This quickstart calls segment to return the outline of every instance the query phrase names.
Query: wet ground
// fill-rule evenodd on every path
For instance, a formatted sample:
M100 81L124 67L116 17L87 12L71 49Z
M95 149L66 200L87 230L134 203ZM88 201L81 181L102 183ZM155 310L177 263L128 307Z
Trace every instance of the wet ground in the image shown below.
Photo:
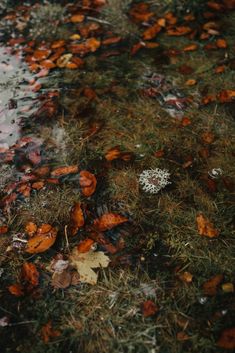
M65 352L98 352L223 353L234 348L233 296L234 292L233 266L234 262L233 202L234 180L232 132L234 127L234 33L234 1L211 2L201 1L166 2L119 0L86 0L74 2L27 1L22 4L7 0L0 5L0 270L1 287L0 326L3 352Z

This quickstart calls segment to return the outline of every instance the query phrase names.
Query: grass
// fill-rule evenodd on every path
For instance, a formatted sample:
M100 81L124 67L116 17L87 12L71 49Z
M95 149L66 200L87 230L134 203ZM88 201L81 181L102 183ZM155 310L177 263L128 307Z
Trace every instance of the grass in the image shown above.
M94 54L87 59L85 72L56 72L47 86L68 85L68 90L62 91L56 128L48 123L36 130L46 141L46 156L52 158L53 165L66 164L75 164L96 174L98 182L97 192L89 201L83 197L75 180L68 180L62 185L43 189L6 215L11 235L24 231L25 224L29 221L54 224L59 230L58 241L52 249L37 256L28 256L23 253L6 252L10 242L9 235L0 235L0 264L3 269L2 280L0 318L6 315L11 317L12 326L0 328L3 335L2 352L59 353L65 351L91 353L183 353L225 353L216 344L222 330L233 325L233 306L232 293L226 293L219 285L216 296L205 296L201 285L216 274L224 274L223 283L232 283L234 279L233 269L235 264L234 252L235 244L233 225L234 210L231 189L234 167L231 162L233 155L232 131L234 124L232 113L232 104L213 104L202 108L199 104L205 86L209 94L233 88L234 70L228 64L224 73L215 75L214 68L226 56L233 57L234 12L220 18L224 30L223 34L229 45L227 50L205 51L201 42L199 50L169 59L170 63L161 65L155 62L160 52L144 50L134 57L125 54L108 58L101 63ZM64 236L64 228L68 221L70 209L75 201L82 201L94 215L105 209L129 215L132 224L124 230L126 247L119 257L111 255L113 262L107 270L99 270L99 280L96 286L81 284L62 290L54 290L50 285L51 275L47 269L52 257L59 253L68 253ZM170 117L157 101L139 94L144 70L164 73L170 81L194 98L194 102L185 113L192 123L184 127L179 120ZM33 296L28 295L18 298L11 295L6 287L19 279L21 266L26 261L35 262L40 272L40 290ZM170 171L172 184L155 196L144 193L138 182L140 172L150 168L165 168ZM220 232L219 237L211 239L199 235L195 217L202 212ZM104 157L106 152L118 144L123 151L133 152L135 158L129 162L119 160L107 163ZM54 328L60 330L60 336L50 339L46 345L41 339L41 328L51 319ZM172 47L183 48L190 42L182 36L174 40L162 34L159 39L164 49ZM160 309L154 317L144 318L141 307L145 300L153 300ZM217 190L212 190L208 184L208 172L214 168L222 168L223 176L216 180ZM90 87L96 90L97 98L90 102L82 93L83 87ZM185 63L195 69L190 76L180 74L178 68ZM186 271L192 273L193 279L189 284L179 277ZM202 139L205 132L213 133L214 139L209 145ZM103 16L109 22L111 7L121 5L111 2ZM189 77L197 80L197 86L188 87L184 84ZM70 248L86 235L84 230L76 239L70 239ZM127 20L126 16L116 32L129 33L130 28L122 30ZM89 134L94 123L102 127L94 134ZM162 149L165 153L159 158L154 153ZM226 24L232 24L231 32L226 30ZM44 14L47 9L39 10Z

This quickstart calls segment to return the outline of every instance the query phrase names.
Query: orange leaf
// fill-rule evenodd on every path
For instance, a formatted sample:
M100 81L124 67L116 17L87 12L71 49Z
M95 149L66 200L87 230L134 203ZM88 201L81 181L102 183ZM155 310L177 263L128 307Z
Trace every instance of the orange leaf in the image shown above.
M162 27L156 22L154 25L143 32L142 37L145 40L150 40L154 38L155 38L156 35L161 31Z
M33 55L33 59L36 61L40 61L46 59L48 59L46 58L50 55L51 51L52 50L46 49L38 49L34 51Z
M88 252L91 248L91 247L94 243L94 240L90 239L91 238L86 238L86 239L80 242L77 246L77 250L82 253Z
M128 152L121 152L119 146L116 146L112 148L105 154L105 159L108 161L112 161L117 159L121 159L125 161L129 161L131 159L132 155L132 153Z
M217 346L218 346L225 349L235 349L235 327L231 328L230 328L223 330L221 335L218 341L217 342Z
M48 224L44 224L39 228L38 229L36 235L28 240L28 242L25 251L32 254L40 253L45 251L49 249L55 242L57 234L57 230Z
M198 231L200 235L210 237L208 238L213 238L219 235L219 234L218 230L215 229L212 223L210 223L208 219L202 214L200 214L196 217L197 223Z
M183 48L183 51L187 52L192 51L194 51L198 49L198 45L194 43L192 44L190 44Z
M79 229L85 224L83 212L81 208L81 204L78 202L76 202L71 210L70 215L70 222L69 227L70 229L70 233L72 236L76 234L78 230Z
M78 167L77 165L73 165L71 166L59 167L55 169L51 172L51 176L54 177L59 177L64 176L70 174L76 174L78 171Z
M63 40L58 40L54 42L53 42L51 46L52 49L56 49L64 46L65 45L65 41Z
M190 27L186 26L179 26L174 28L170 28L167 30L167 34L170 36L180 36L188 34L193 30Z
M228 45L227 44L226 40L221 38L219 39L217 39L216 42L216 46L221 49L226 49Z
M0 234L6 234L8 231L8 226L4 225L2 226L0 226Z
M82 189L82 194L87 197L91 196L95 191L96 189L97 181L95 176L91 173L85 170L84 170L80 172L80 177L79 182Z
M202 137L203 142L207 144L211 144L214 140L214 134L208 131L209 132L206 132L202 133L201 137Z
M202 103L202 104L206 105L215 101L216 101L216 96L214 95L208 95L204 97L203 96Z
M34 169L33 173L40 177L48 175L50 171L50 168L47 166L41 166L43 167L39 167L35 169Z
M45 184L44 181L37 181L39 182L35 182L32 184L32 188L36 190L39 190L43 188Z
M193 86L198 82L194 79L189 79L184 83L188 86Z
M30 222L26 224L25 229L26 233L30 236L32 236L36 233L37 229L37 225L35 223L31 222Z
M181 122L182 127L183 126L187 126L191 124L191 120L187 117L184 117Z
M189 339L190 337L183 331L181 331L177 333L177 340L180 341L185 341Z
M27 262L23 264L22 269L22 280L24 280L31 284L31 285L35 287L38 286L39 282L39 273L36 268L36 266L32 263L27 263Z
M223 277L222 273L211 278L203 284L202 288L205 295L212 296L216 295L217 291L217 289L218 285L222 282L223 278Z
M102 41L102 44L105 45L115 44L121 41L122 38L119 36L115 37L113 37L107 38Z
M185 272L179 274L179 279L184 282L187 283L191 283L193 278L193 275L189 272L185 271Z
M21 284L12 284L14 285L10 285L8 288L9 292L17 297L23 296L24 295L23 288Z
M156 314L159 310L159 309L153 301L149 300L148 300L143 303L142 303L141 307L142 311L144 317L150 317Z
M70 19L70 22L75 23L80 23L84 21L85 16L81 14L75 14L77 15L73 15Z
M100 47L101 43L100 41L93 37L88 39L87 40L85 43L86 47L90 50L88 51L94 52Z
M41 67L48 69L52 69L53 68L57 66L53 63L54 62L48 59L45 60L41 61L40 63Z
M218 98L220 102L220 103L224 103L231 102L234 100L235 96L235 90L224 90L222 91L218 94Z
M94 221L94 226L100 231L105 231L113 228L120 224L124 223L128 221L128 218L125 217L118 214L110 213L105 213L99 218L95 220Z
M48 343L51 338L60 336L61 335L60 331L56 330L55 331L52 327L52 324L51 319L47 324L42 327L41 331L41 335L44 342L44 343Z

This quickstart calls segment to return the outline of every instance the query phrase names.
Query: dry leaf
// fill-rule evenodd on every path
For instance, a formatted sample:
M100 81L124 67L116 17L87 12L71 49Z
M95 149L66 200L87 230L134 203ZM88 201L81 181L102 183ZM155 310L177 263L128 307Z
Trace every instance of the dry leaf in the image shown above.
M94 240L90 239L91 238L86 238L86 239L80 242L77 246L77 248L78 252L83 253L85 253L89 251L94 243Z
M214 140L215 138L213 133L209 132L205 132L201 135L203 142L205 142L207 144L211 144Z
M72 54L70 53L66 54L65 54L61 56L61 57L57 59L56 63L57 67L61 68L65 68L66 66L69 62L72 57Z
M218 341L217 342L217 346L218 346L225 349L235 349L235 327L231 328L228 328L222 331L221 335Z
M36 266L32 263L25 262L22 267L21 275L22 279L30 284L34 287L38 286L39 282L39 273L36 268Z
M180 280L186 283L191 283L193 278L193 275L189 272L185 271L185 272L179 274L179 276L178 276Z
M85 170L84 170L80 172L80 177L79 182L82 190L82 194L87 197L91 196L95 191L96 189L97 181L95 176L91 173Z
M118 225L119 225L128 221L128 218L125 217L121 215L112 213L108 213L104 214L99 218L95 220L94 221L94 227L100 231L105 231L113 228Z
M6 234L8 231L8 226L4 225L2 226L0 226L0 234Z
M158 23L157 21L153 26L144 31L143 35L142 33L142 38L145 40L150 40L156 37L156 35L160 32L162 28Z
M222 273L211 278L202 285L204 286L202 286L204 294L209 296L213 296L217 294L217 289L219 285L222 281L223 280L223 276Z
M219 234L218 230L215 229L213 225L203 214L199 214L196 218L197 222L198 231L200 235L210 237L208 238L212 238L218 236Z
M190 44L183 48L183 51L187 52L192 51L194 51L198 49L198 45L194 43L192 44Z
M193 86L198 82L194 79L189 79L184 83L188 86Z
M97 283L98 275L92 270L95 268L105 268L109 265L110 259L102 252L101 251L95 252L91 250L85 253L83 253L79 252L77 248L75 248L69 258L70 261L72 266L78 271L80 278L81 281L87 283L94 285Z
M225 90L221 91L218 95L218 98L220 102L220 103L224 103L231 102L235 99L235 90Z
M26 233L31 237L32 236L36 233L37 229L37 225L34 223L32 222L30 222L26 224L25 229Z
M216 44L217 47L221 49L226 49L228 45L227 44L226 40L224 39L217 39Z
M109 150L108 151L105 155L105 159L108 161L112 161L117 159L121 159L125 161L129 161L132 157L132 153L130 152L121 152L120 148L119 146L115 146Z
M180 341L185 341L189 339L190 337L183 331L181 331L177 333L177 340Z
M32 254L39 253L43 252L50 248L55 242L57 234L57 230L48 224L43 224L42 226L38 228L36 235L29 239L27 243L27 245L25 251Z
M234 284L232 283L224 283L222 286L222 288L223 292L228 293L233 293L234 291Z
M152 301L150 300L148 300L143 303L142 302L141 309L142 313L144 317L149 317L155 315L159 310L159 309L156 304Z
M84 21L85 16L81 14L76 14L72 16L71 15L70 22L75 23L80 23Z
M64 289L70 286L71 285L72 277L70 272L66 270L65 270L61 272L55 272L52 277L51 284L54 288L59 289Z
M179 26L174 28L170 28L167 30L167 34L170 36L180 36L188 34L193 30L190 27L186 26Z

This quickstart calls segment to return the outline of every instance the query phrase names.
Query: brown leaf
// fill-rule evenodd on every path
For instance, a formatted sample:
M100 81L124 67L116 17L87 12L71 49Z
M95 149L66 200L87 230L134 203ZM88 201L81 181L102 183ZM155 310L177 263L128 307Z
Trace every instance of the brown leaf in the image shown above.
M3 225L1 226L0 227L0 235L5 234L8 232L8 226L4 225Z
M179 276L178 276L180 280L186 283L191 283L193 279L193 275L189 272L185 271L185 272L179 274Z
M231 328L228 328L222 331L221 335L218 341L217 342L217 346L218 346L225 349L235 349L235 327Z
M52 277L51 284L54 288L59 289L64 289L70 286L71 285L72 277L70 272L66 270L65 270L61 272L55 272Z
M235 90L223 90L218 94L218 98L220 102L220 103L224 103L231 102L235 99Z
M150 300L148 300L143 303L142 303L141 307L142 313L144 317L150 317L155 315L159 310L159 309L156 304L152 301Z
M217 47L221 49L226 49L228 45L225 39L219 38L221 39L217 39L216 44Z
M84 170L80 172L80 177L79 182L82 190L82 194L87 197L91 196L95 191L96 189L97 181L95 176L91 173L85 170Z
M54 42L53 42L51 46L52 49L57 49L63 47L65 44L65 40L58 40Z
M170 36L180 36L188 34L193 30L190 27L186 26L179 26L174 28L170 28L167 30L167 34Z
M177 333L177 340L180 341L185 341L189 339L190 337L183 331L181 331Z
M32 254L39 253L43 252L49 249L55 242L57 234L57 230L50 225L48 224L44 224L40 227L39 227L35 236L29 239L26 247L25 251Z
M215 139L214 134L208 131L209 132L206 132L202 133L201 137L202 137L203 142L207 144L211 144L214 140Z
M59 177L64 176L70 174L76 174L78 171L79 170L77 165L74 165L70 166L58 167L51 172L51 176L54 177Z
M72 58L72 54L70 53L66 53L68 54L65 54L58 58L56 62L57 67L61 68L65 68L68 63L69 63L71 58Z
M125 161L129 161L132 157L134 155L130 152L121 152L120 147L118 146L116 146L107 151L107 153L105 155L105 159L108 161L112 161L117 159L121 159Z
M194 43L192 44L190 44L183 48L183 51L188 52L194 51L198 49L198 45Z
M48 55L49 56L51 52L51 50L47 49L38 49L34 51L33 56L33 60L37 61L41 61L47 59Z
M25 229L26 233L31 237L32 236L36 233L37 229L37 225L34 223L32 222L30 222L26 224Z
M61 335L60 331L56 330L55 331L52 327L52 323L50 319L50 321L42 327L41 332L42 339L44 343L48 343L51 338L57 337Z
M25 262L22 267L22 270L21 275L22 279L30 284L34 287L38 286L39 282L39 273L36 268L36 266L32 263Z
M69 222L70 235L74 236L81 227L83 227L83 226L85 222L83 212L81 206L82 205L78 202L76 202L72 208L70 214L70 224Z
M142 33L142 38L145 40L150 40L156 37L156 36L162 29L162 28L158 23L157 21L153 26L144 31L143 35Z
M213 225L203 214L199 214L196 218L197 222L198 231L200 235L210 237L208 238L213 238L219 235L219 234L218 230L215 229Z
M217 294L217 289L219 285L222 281L223 279L223 275L221 274L217 275L215 275L215 276L211 278L202 285L204 286L202 286L204 294L208 296L213 296Z
M85 45L88 49L90 52L94 52L100 47L101 43L100 41L93 37L88 39L87 39L85 43Z
M128 218L125 217L118 214L111 213L108 213L104 214L99 218L95 220L94 221L94 227L100 231L105 231L113 228L119 225L128 221Z

